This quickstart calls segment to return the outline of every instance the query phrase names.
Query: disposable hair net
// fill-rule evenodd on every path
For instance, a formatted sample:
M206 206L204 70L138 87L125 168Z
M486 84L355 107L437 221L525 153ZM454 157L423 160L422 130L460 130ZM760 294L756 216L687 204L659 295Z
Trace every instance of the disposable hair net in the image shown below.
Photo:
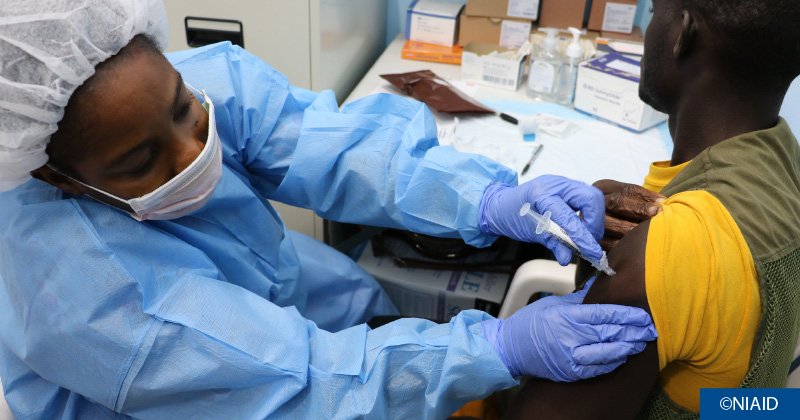
M51 136L56 131L69 99L75 90L94 74L97 65L117 53L137 34L146 34L165 49L168 37L168 28L165 10L161 0L1 0L0 5L0 191L8 191L30 179L29 172L45 164L48 159L45 150Z

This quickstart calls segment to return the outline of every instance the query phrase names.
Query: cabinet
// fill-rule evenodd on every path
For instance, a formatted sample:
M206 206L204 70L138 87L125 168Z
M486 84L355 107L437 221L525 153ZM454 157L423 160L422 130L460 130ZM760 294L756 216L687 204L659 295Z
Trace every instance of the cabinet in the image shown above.
M333 89L340 104L380 55L385 45L386 2L373 0L230 0L222 2L215 0L165 0L170 30L168 51L177 51L229 38L241 40L247 50L265 61L289 78L291 85L317 91ZM323 239L323 221L309 210L273 203L281 214L288 227L319 240Z

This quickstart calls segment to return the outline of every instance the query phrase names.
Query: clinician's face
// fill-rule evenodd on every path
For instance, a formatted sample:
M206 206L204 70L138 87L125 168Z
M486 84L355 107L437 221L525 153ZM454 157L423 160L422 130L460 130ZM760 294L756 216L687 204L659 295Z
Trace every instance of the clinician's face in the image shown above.
M653 17L646 31L644 53L642 60L642 71L639 89L639 96L646 103L661 112L669 112L668 105L674 77L674 56L671 51L680 30L680 25L675 26L675 22L680 22L680 11L672 4L674 0L653 0Z
M64 118L74 118L76 113L80 113L80 138L62 138L58 132L52 138L51 147L68 147L71 161L66 163L72 175L85 183L124 199L139 197L151 192L171 179L193 162L203 149L208 134L208 114L183 82L182 78L163 56L154 52L140 49L109 69L92 77L100 77L76 105L79 109L67 109ZM71 184L64 190L74 187L100 200L121 208L128 207L123 204L114 202L76 183Z

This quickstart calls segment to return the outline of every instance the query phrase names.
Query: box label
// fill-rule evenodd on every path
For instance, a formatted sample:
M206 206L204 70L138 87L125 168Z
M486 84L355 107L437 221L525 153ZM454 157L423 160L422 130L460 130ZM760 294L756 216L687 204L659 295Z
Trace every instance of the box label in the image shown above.
M635 18L637 5L633 5L609 2L606 5L602 28L603 31L607 31L627 33L632 33Z
M481 80L486 83L502 87L510 87L515 88L517 83L517 70L515 67L516 63L509 60L483 60L483 70Z
M614 60L606 64L607 67L618 70L624 72L633 74L637 76L637 77L641 77L641 66L619 60Z
M531 22L519 22L507 20L502 20L501 34L499 44L501 46L515 49L520 47L529 39L531 31Z
M451 46L454 44L455 28L455 21L456 20L413 13L410 18L410 23L409 27L410 33L409 39L420 42L446 46Z
M536 20L538 16L539 0L509 0L509 3L507 11L507 16L518 17L532 20Z

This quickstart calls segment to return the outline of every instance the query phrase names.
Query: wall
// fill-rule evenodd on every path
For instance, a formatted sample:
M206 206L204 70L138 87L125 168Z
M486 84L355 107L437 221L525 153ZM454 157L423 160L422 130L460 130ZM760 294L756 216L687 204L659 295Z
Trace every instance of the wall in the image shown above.
M782 109L780 115L785 119L786 119L799 141L800 141L800 76L793 83L789 89L783 103Z
M392 41L398 33L404 32L405 28L406 11L413 0L387 0L386 45ZM652 4L652 0L639 0L639 5L637 11L637 17L635 25L640 26L644 30L649 23L651 16L649 9ZM452 2L465 3L467 0L442 0Z

